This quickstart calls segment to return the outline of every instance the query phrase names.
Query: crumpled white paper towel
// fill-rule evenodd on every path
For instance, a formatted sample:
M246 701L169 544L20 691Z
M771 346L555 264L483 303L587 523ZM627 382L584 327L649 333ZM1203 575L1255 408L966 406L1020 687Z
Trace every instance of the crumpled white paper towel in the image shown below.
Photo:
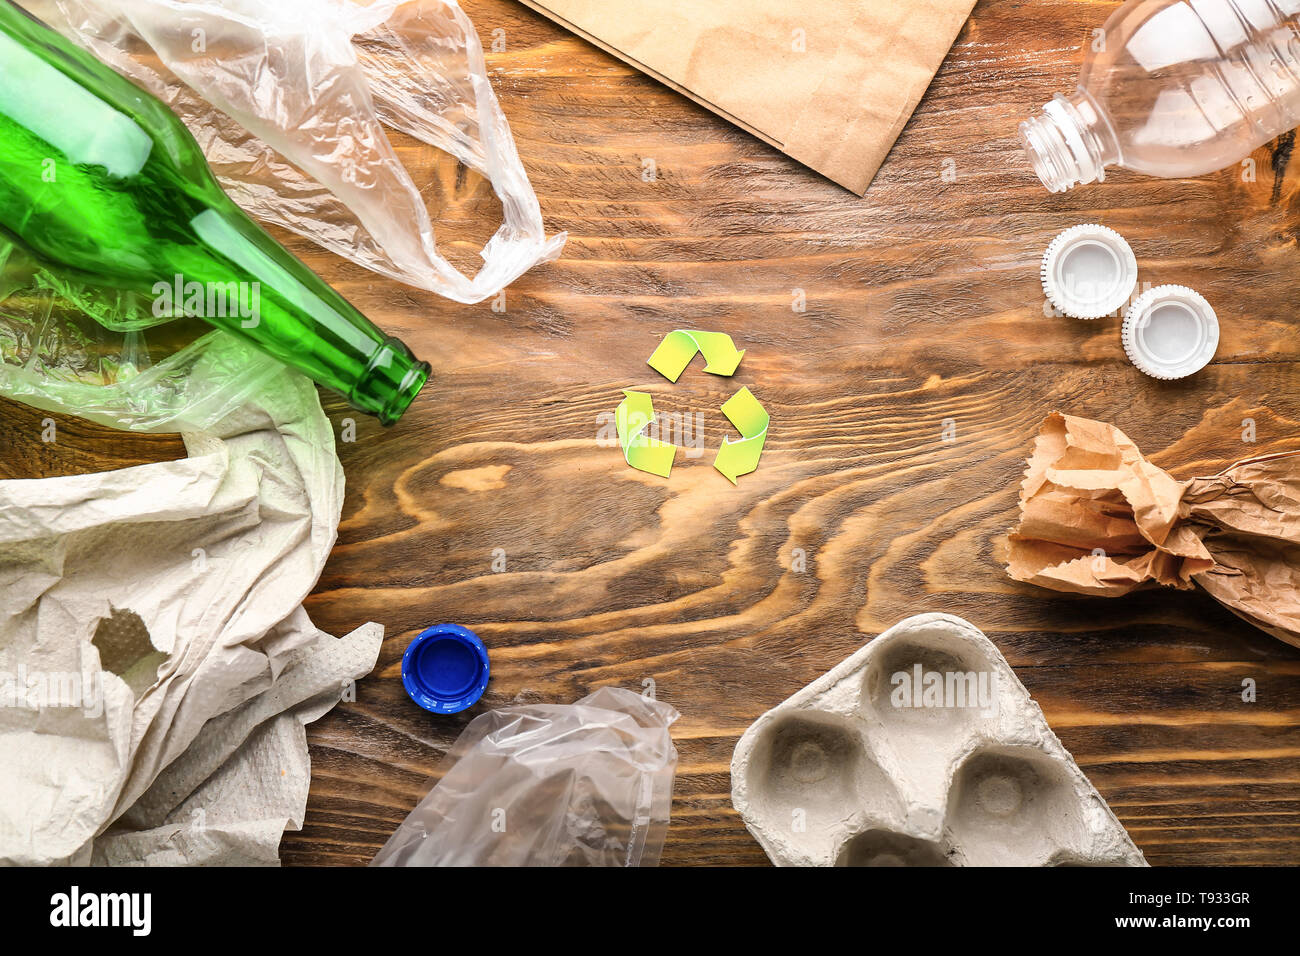
M0 482L0 862L27 864L147 863L274 864L283 829L302 825L310 774L304 726L341 701L350 682L374 668L383 627L369 623L338 640L314 628L300 604L315 584L335 539L344 485L331 428L312 383L221 332L187 349L170 368L154 367L169 390L131 392L174 404L87 417L159 431L184 429L188 458L97 474ZM24 400L61 412L74 410L26 394Z

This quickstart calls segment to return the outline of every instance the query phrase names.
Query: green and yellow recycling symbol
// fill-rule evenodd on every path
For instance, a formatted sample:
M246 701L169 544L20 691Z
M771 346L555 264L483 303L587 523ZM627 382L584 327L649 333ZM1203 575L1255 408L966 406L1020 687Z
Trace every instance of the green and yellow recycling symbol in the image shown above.
M651 397L648 393L626 390L615 416L617 434L626 462L635 469L667 478L671 471L677 446L646 434L655 418ZM770 422L770 416L747 387L743 387L722 405L721 411L740 433L740 439L733 441L724 436L713 466L734 484L739 476L753 472L757 468ZM736 349L730 336L723 333L692 330L675 330L666 336L646 363L674 383L698 352L706 361L705 371L719 376L732 376L746 351Z

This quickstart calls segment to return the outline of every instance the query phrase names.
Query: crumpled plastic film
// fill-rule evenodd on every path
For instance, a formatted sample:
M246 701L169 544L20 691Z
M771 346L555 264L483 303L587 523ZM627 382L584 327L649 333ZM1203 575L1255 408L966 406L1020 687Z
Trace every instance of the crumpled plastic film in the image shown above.
M679 716L676 709L623 688L605 687L572 704L508 705L471 720L446 757L439 782L413 810L373 860L372 866L657 866L668 824L677 755L668 728Z
M286 228L376 272L460 302L475 303L494 295L533 265L558 257L566 236L546 237L538 204L487 76L481 45L472 24L453 0L216 0L22 0L28 10L167 103L190 127L223 186L250 215ZM502 205L504 221L481 253L485 262L475 276L466 276L440 256L428 208L385 133L384 124L447 152L489 179Z

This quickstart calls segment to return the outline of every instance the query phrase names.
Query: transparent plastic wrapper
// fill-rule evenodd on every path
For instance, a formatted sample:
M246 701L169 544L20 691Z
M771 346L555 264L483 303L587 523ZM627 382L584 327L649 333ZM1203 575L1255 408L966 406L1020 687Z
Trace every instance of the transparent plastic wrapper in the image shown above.
M282 387L287 379L306 378L226 332L214 331L199 319L180 319L147 340L140 327L150 319L150 309L132 293L85 286L42 268L11 243L0 238L0 394L50 412L77 416L106 426L140 431L196 433L211 432L245 403L269 388Z
M168 104L193 132L224 189L252 216L290 230L376 272L460 302L477 303L497 293L531 266L558 256L565 236L545 237L539 205L518 156L509 127L489 83L478 34L454 0L184 0L24 0L29 11ZM444 151L487 178L502 203L504 222L482 251L483 267L469 278L439 254L428 208L385 133L385 124Z
M571 705L523 705L501 708L475 718L458 739L443 764L440 781L415 808L372 861L373 866L649 866L658 864L668 822L677 755L667 727L680 715L672 707L621 688L602 688Z

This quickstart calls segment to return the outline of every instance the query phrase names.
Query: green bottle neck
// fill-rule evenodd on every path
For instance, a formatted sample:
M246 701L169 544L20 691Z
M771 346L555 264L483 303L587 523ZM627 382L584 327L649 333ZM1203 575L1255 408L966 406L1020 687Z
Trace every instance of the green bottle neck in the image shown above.
M317 381L341 392L355 409L377 416L384 425L397 421L426 382L431 366L418 360L401 341L383 333L357 309L270 236L223 194L223 202L194 216L189 225L209 257L215 254L226 268L217 271L218 282L238 274L240 307L224 316L202 315L207 321L245 336L273 355L303 370ZM194 279L206 286L202 265ZM245 304L256 302L255 314L249 314Z

